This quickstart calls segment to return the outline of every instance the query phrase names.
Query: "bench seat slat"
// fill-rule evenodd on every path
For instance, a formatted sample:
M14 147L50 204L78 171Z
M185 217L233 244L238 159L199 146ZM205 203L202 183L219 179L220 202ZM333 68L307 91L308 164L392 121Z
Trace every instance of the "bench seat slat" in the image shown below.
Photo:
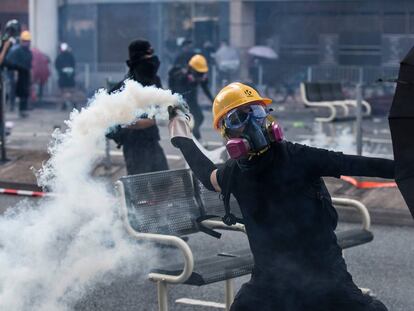
M200 286L217 282L250 274L253 268L253 257L249 249L244 249L233 252L229 252L236 257L222 256L217 255L195 261L194 270L190 278L183 284ZM170 275L179 275L182 271L182 265L178 264L174 264L174 265L152 270L152 272Z
M337 232L336 235L338 240L338 244L340 245L342 249L346 249L355 246L361 245L369 242L373 240L373 233L367 230L363 229L353 229L349 230L346 230Z
M184 284L200 286L228 279L250 274L253 268L253 257L249 249L245 249L229 253L237 257L218 256L214 256L195 261L194 272ZM373 234L369 231L362 229L350 229L352 230L347 230L336 232L339 246L344 249L364 244L373 240ZM160 273L170 275L179 275L182 270L182 265L176 264L157 269L154 269L152 272Z

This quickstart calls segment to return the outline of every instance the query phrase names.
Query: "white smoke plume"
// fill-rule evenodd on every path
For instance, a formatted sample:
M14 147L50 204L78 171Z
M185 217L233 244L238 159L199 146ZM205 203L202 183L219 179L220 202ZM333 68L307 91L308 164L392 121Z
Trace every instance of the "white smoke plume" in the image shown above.
M154 254L151 249L140 246L128 239L117 214L117 200L103 183L93 179L90 174L104 145L104 136L107 129L115 124L128 124L134 121L137 115L147 113L149 117L168 118L167 106L180 104L181 98L167 90L163 90L152 87L143 87L134 81L127 81L123 90L110 96L104 91L99 91L84 110L72 112L67 123L68 128L64 133L54 132L54 141L50 148L51 157L40 172L38 177L39 183L58 195L45 199L36 206L30 206L26 203L8 210L0 219L0 310L15 311L44 311L69 310L82 295L97 282L109 282L109 275L126 275L143 272L148 268L145 263L154 262Z

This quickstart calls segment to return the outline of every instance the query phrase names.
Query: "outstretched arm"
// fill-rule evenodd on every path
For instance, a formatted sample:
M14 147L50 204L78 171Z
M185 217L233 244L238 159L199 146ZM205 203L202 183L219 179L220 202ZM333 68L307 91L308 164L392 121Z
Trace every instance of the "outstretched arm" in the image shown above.
M208 81L207 79L205 80L201 83L201 87L203 90L204 94L208 97L211 102L215 101L214 100L214 99L208 87Z
M220 192L221 190L218 184L216 174L217 168L212 161L205 156L193 141L188 118L180 111L178 111L176 116L171 119L169 126L171 141L174 146L180 149L185 159L196 176L208 190Z
M386 159L343 154L342 152L337 152L295 144L293 148L297 149L299 156L304 160L307 171L313 175L322 176L329 176L338 177L342 175L358 176L377 177L393 179L395 177L394 170L394 161Z

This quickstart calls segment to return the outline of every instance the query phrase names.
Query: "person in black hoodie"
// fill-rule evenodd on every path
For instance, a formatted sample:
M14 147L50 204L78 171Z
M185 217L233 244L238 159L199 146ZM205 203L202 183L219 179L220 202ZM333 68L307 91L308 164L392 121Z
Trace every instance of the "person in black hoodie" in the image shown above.
M31 38L31 34L27 31L23 31L20 36L20 43L12 47L6 58L8 64L8 68L16 70L18 74L16 86L16 95L19 99L19 116L23 118L28 116L27 112L28 108L28 101L30 96L31 82L32 54L30 48Z
M126 164L127 174L130 175L150 172L164 170L168 170L168 164L163 150L159 143L160 137L158 128L154 119L140 119L133 124L126 127L117 126L116 128L107 134L107 137L114 140L118 145L123 147L123 153ZM138 82L144 86L151 86L162 87L160 79L157 73L160 64L159 60L149 42L145 40L135 40L130 43L129 48L129 59L127 63L129 70L125 78L111 89L110 93L116 92L122 88L125 80L130 79Z
M220 90L213 103L213 125L227 140L227 149L231 158L222 167L216 167L197 147L191 137L188 117L178 108L170 109L170 134L172 144L180 149L193 172L208 190L222 193L226 207L223 222L230 225L243 221L254 260L254 265L251 280L242 286L231 307L232 311L387 311L386 307L378 300L363 294L355 284L347 268L334 231L337 224L337 215L322 176L338 177L342 175L367 176L394 178L394 160L349 155L294 143L284 140L279 126L271 117L267 108L272 99L261 97L255 89L241 83L233 83ZM237 219L231 212L227 201L231 192L239 204L243 219Z
M62 110L70 109L70 105L76 107L76 105L73 101L73 95L76 84L75 78L76 74L75 70L76 66L76 61L73 53L70 47L66 42L61 42L59 49L59 53L56 58L55 63L55 67L58 74L58 84L60 89L62 102L61 105Z
M209 70L208 64L206 58L200 54L195 54L189 61L185 68L176 67L170 70L170 75L169 88L175 93L181 94L188 104L190 111L194 118L194 124L193 133L196 140L201 138L200 128L204 120L204 116L201 108L198 102L198 86L200 86L207 98L212 102L213 98L208 86L208 76L207 74Z

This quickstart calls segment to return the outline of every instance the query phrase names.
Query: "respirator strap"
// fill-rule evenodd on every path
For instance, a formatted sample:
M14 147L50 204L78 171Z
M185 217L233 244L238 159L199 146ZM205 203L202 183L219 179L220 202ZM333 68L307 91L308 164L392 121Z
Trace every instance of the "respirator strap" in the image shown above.
M231 182L233 173L236 166L236 161L235 161L231 164L229 176L227 178L227 182L223 188L220 196L223 201L225 210L225 214L222 218L223 223L224 223L229 226L234 225L238 223L244 224L244 220L241 218L237 217L233 214L231 212L230 206L231 186Z

